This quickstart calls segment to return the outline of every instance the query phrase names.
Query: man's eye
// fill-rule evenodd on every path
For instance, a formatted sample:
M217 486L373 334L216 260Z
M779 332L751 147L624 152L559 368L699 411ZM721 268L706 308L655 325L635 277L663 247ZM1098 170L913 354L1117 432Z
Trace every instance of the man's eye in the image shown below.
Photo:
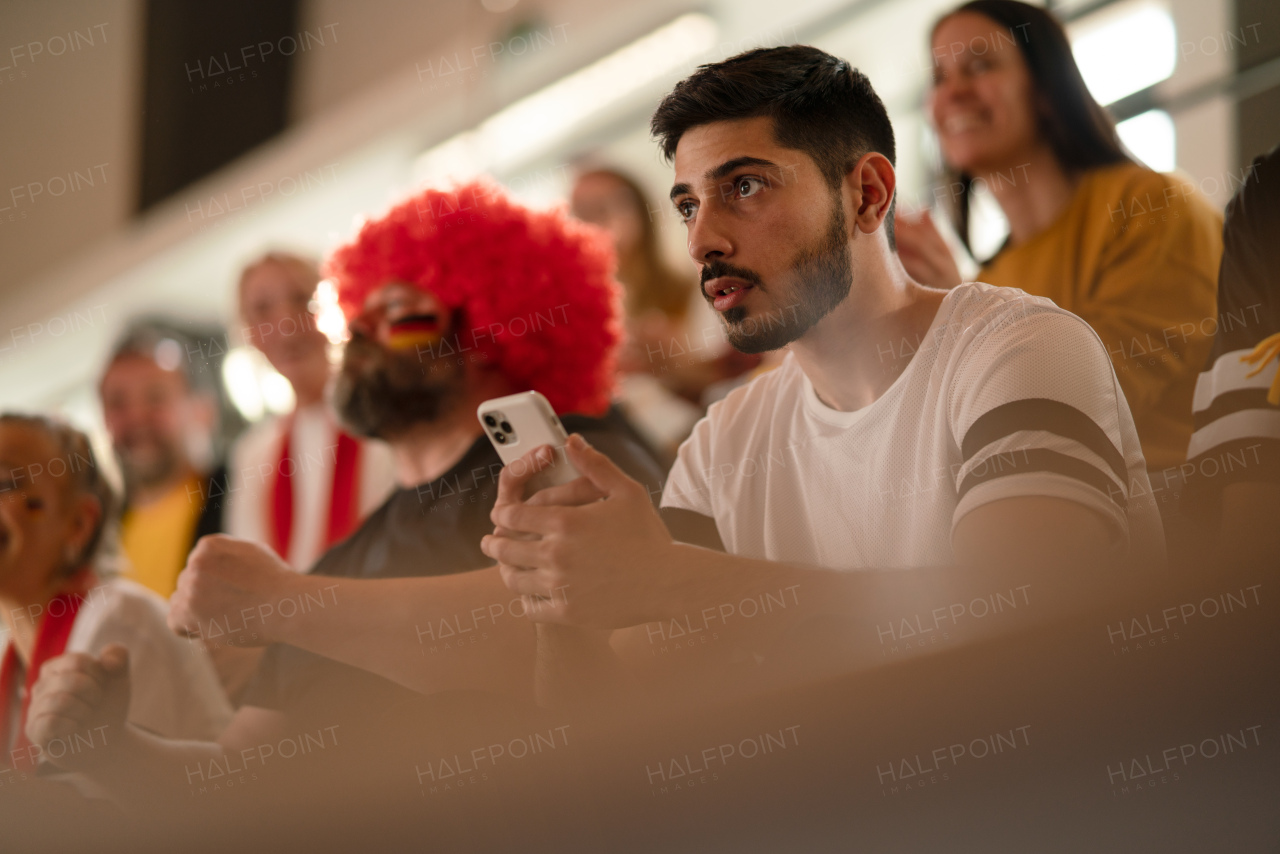
M988 59L982 58L973 58L966 64L969 72L975 74L983 73L991 69L992 64Z
M689 222L697 211L697 205L691 201L683 201L676 204L676 209L684 222Z
M747 176L738 179L735 183L735 189L739 198L744 198L752 196L764 188L765 184L760 178Z

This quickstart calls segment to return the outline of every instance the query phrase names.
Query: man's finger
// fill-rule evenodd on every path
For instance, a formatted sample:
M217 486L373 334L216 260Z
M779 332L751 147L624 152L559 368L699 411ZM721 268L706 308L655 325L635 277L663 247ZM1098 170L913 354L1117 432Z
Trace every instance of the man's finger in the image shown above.
M83 722L91 719L101 698L89 699L79 693L67 691L57 691L41 695L41 699L37 707L40 713L62 717L74 721Z
M549 445L542 445L532 450L503 468L498 481L497 503L515 503L523 500L527 482L541 471L554 462L554 454Z
M79 721L59 714L38 712L28 719L24 733L31 742L42 747L49 742L58 738L65 738L83 729L83 724Z
M519 567L536 568L542 560L542 542L537 540L518 540L491 535L487 535L481 539L481 550L489 557L499 563Z
M568 483L542 489L530 496L525 503L534 506L546 506L550 505L567 506L578 506L595 502L605 497L604 493L599 490L590 480L584 477L578 477Z
M129 671L129 653L127 648L120 644L114 643L106 646L100 653L99 659L106 673L113 679L127 676Z
M607 497L636 485L634 481L605 455L591 447L581 435L575 433L570 436L565 447L568 458L579 472Z
M554 589L539 570L525 570L507 565L500 565L500 573L504 582L509 590L520 595L540 598L551 598Z
M524 503L496 505L489 515L496 526L514 531L535 534L543 536L556 532L561 529L562 517L566 509L560 507L534 506Z
M107 674L98 660L93 656L83 653L66 653L45 662L37 676L38 681L41 677L64 677L70 674L80 674L100 685L105 685L108 679ZM41 682L37 681L37 687Z

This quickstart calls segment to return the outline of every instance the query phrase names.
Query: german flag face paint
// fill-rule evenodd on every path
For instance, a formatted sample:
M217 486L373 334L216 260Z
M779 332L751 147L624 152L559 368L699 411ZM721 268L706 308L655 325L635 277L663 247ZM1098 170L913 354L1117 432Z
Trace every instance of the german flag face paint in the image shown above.
M407 316L391 324L389 333L388 346L395 351L405 351L432 346L440 341L443 335L442 325L438 316L434 314L420 314Z

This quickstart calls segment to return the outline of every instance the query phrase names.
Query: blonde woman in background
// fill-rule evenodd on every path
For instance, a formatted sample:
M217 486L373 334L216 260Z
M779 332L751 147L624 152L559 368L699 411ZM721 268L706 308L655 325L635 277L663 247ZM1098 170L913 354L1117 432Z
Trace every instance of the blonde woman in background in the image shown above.
M604 228L612 235L618 262L617 278L624 288L624 311L627 334L620 356L619 406L645 440L669 464L677 448L716 396L719 386L758 365L758 357L744 355L729 347L720 323L706 303L693 275L681 275L663 259L654 217L669 212L667 207L654 206L634 179L610 169L595 169L579 174L571 194L571 210L575 217Z

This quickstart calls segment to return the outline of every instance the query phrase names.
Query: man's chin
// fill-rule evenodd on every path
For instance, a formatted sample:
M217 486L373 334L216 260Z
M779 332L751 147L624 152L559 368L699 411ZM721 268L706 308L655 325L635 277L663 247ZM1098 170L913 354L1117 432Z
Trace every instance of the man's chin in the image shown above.
M726 337L730 345L740 352L747 354L758 354L780 349L795 340L797 330L785 322L779 314L765 313L761 315L752 315L744 307L735 307L722 313L725 324Z

